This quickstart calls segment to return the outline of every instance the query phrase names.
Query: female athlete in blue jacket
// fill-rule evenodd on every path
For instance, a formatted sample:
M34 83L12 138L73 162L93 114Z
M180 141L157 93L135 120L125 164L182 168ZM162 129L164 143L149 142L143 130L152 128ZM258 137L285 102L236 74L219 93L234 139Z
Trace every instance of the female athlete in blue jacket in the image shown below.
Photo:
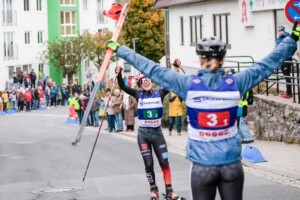
M241 139L237 129L237 109L240 97L259 83L268 77L279 67L283 64L285 60L293 54L296 49L296 43L299 39L300 32L300 28L295 25L291 36L286 38L268 55L263 59L245 70L237 74L225 76L222 68L223 62L226 52L226 45L222 41L215 37L203 38L196 46L196 52L200 57L201 68L196 75L185 75L179 74L156 63L136 53L130 49L119 45L113 41L108 42L107 47L116 52L119 57L125 60L152 80L166 89L177 94L186 102L188 119L188 131L189 137L187 147L187 157L192 163L190 178L192 196L194 200L215 200L216 190L218 188L222 200L241 200L243 191L244 174L241 162Z

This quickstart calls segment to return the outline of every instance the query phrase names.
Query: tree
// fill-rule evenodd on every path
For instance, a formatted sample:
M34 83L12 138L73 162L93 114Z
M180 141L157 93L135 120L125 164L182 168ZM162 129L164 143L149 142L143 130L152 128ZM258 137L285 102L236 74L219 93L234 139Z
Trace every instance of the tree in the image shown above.
M165 45L164 38L164 14L163 10L155 10L150 7L153 5L153 0L130 0L130 7L127 15L127 19L124 25L122 32L122 41L124 41L127 46L133 48L132 38L140 38L136 43L136 52L137 52L154 61L158 62L164 54L164 49Z
M101 66L105 56L106 52L106 42L110 39L112 38L112 32L107 30L108 29L104 29L104 31L100 33L101 32L98 32L93 34L86 32L84 33L82 37L83 43L83 49L85 57L87 58L94 63L94 64L98 69L99 70ZM114 61L115 60L115 56L111 59Z
M79 37L65 38L57 39L48 42L48 46L47 50L42 53L42 57L43 57L48 60L49 64L54 67L59 71L67 75L69 81L69 85L72 79L73 75L77 72L78 68L80 65L84 55L82 49L83 45L82 41L83 41L81 36L77 36Z

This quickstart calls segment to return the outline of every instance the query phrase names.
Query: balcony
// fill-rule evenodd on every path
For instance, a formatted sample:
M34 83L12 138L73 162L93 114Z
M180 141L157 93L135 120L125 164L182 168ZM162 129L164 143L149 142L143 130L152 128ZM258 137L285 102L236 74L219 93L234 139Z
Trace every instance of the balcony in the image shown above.
M13 44L7 45L4 44L4 61L11 60L17 60L18 58L18 45Z
M8 10L4 10L3 12L2 10L2 26L16 26L17 24L17 11Z

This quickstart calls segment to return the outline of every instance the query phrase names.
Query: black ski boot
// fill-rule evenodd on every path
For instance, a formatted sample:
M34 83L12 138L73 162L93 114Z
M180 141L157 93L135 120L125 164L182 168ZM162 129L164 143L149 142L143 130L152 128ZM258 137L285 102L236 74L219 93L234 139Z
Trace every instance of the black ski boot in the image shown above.
M150 190L150 200L159 200L159 197L158 188L156 185L154 188L153 186Z

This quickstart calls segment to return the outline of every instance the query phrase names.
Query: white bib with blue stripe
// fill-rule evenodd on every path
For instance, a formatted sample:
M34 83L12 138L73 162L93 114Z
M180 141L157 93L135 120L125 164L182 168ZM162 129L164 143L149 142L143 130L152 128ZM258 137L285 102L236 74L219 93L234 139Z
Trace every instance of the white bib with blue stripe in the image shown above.
M161 122L163 111L163 105L161 101L161 97L159 91L157 90L153 90L152 96L148 96L142 91L139 92L138 107L137 106L138 112L138 118L139 126L142 127L157 127L161 126Z

